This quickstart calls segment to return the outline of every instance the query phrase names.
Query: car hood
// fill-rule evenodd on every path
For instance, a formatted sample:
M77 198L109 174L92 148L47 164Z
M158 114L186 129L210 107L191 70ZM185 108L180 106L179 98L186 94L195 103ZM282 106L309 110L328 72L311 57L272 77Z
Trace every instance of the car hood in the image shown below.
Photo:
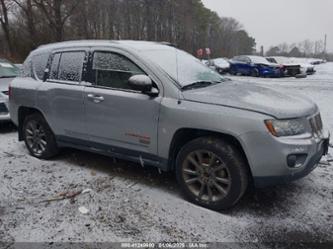
M307 116L314 114L318 109L317 105L310 100L302 96L298 96L295 94L287 94L260 86L256 84L232 81L228 81L223 83L203 88L184 91L183 94L185 100L225 106L257 112L269 115L279 119L295 118Z
M0 92L8 91L8 89L10 82L12 82L14 78L0 78Z
M230 63L226 62L225 63L219 62L220 63L215 63L214 62L215 66L222 68L229 68L230 67Z
M314 65L313 65L306 63L300 63L300 65L301 67L311 69L309 68L314 68Z

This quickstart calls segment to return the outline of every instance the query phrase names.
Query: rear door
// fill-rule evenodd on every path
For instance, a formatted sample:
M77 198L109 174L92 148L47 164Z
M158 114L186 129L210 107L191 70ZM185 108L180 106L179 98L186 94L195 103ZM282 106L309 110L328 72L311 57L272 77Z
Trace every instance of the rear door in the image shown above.
M87 133L91 138L92 144L97 147L101 147L112 152L150 159L149 157L157 153L157 134L161 96L154 98L140 92L131 89L128 83L128 79L133 75L146 74L139 66L126 56L118 52L108 51L92 51L92 57L91 69L93 85L85 88L84 98L86 115L85 120L87 128Z
M86 69L87 52L83 50L75 50L71 51L63 51L52 54L50 63L47 81L41 84L38 94L38 104L42 109L52 129L56 135L57 139L64 140L68 142L75 142L75 139L88 139L85 133L84 124L84 100L83 95L84 87L80 84L85 73Z

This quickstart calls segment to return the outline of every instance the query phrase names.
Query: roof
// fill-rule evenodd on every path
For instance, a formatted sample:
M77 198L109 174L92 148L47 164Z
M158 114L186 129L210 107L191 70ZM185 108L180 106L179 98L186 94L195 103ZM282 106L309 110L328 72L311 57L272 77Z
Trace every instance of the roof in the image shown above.
M147 41L122 40L121 40L79 40L75 41L68 41L43 45L39 47L31 53L36 53L44 51L73 48L84 47L93 47L97 46L102 47L114 47L133 50L137 51L150 50L161 50L172 49L171 45L165 45L168 43L163 43Z

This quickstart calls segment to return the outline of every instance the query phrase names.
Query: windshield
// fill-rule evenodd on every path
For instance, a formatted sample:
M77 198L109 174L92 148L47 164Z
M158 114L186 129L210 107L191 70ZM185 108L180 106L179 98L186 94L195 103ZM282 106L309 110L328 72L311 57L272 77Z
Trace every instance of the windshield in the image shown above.
M18 76L19 70L16 66L8 62L2 61L0 61L0 78L12 78Z
M266 58L258 56L251 56L249 57L253 63L260 64L266 64L270 62L266 59Z
M183 51L179 50L175 48L168 48L170 49L156 50L147 50L142 52L146 57L159 66L171 77L175 80L183 87L190 85L197 82L215 82L213 83L221 82L225 79L216 72L203 64L202 62L191 55Z

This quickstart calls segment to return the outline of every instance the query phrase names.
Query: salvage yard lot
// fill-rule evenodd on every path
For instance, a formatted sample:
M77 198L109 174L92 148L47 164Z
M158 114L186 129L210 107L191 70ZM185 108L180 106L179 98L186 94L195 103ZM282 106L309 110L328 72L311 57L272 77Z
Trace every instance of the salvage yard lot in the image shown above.
M285 186L279 186L248 193L236 208L227 212L215 212L187 203L179 194L173 174L159 173L155 168L143 168L136 164L115 160L102 156L74 150L64 150L60 156L50 161L42 161L28 155L23 143L18 143L15 129L9 125L1 125L0 130L0 237L2 241L31 242L61 242L65 241L86 242L163 241L250 242L273 241L299 241L310 242L333 241L333 170L330 156L324 158L318 168L308 177ZM247 84L258 82L268 87L291 93L303 94L315 101L320 107L324 122L329 130L333 132L333 62L317 66L317 74L304 79L285 78L279 79L263 79L244 77L231 77ZM78 207L86 207L88 214L82 214ZM78 194L73 198L60 198L65 195ZM79 193L85 189L87 193Z

